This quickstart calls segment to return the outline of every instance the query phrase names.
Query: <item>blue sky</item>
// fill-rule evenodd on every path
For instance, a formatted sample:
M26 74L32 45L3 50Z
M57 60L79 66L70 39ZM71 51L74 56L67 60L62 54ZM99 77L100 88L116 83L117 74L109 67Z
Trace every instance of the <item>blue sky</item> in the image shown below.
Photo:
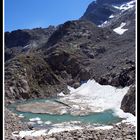
M56 25L61 24L68 20L73 20L77 19L81 17L85 11L87 7L93 0L5 0L5 1L4 11L5 31L10 31L18 29L29 29L39 27L47 27L50 25Z

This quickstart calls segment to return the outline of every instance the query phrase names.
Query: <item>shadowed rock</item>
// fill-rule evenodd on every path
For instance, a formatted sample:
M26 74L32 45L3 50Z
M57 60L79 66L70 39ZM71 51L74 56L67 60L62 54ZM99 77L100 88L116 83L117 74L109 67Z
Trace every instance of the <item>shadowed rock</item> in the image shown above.
M128 112L133 114L134 116L135 114L135 93L136 95L135 90L135 85L132 85L127 93L124 97L121 103L121 108L124 112Z

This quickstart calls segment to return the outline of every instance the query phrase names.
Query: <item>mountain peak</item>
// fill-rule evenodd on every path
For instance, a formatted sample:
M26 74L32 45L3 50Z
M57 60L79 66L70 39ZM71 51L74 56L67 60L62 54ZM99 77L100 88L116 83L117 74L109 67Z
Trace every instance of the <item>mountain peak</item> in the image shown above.
M115 15L119 14L118 15L123 12L133 7L134 7L135 3L135 0L97 0L96 2L94 1L90 4L89 5L86 11L82 17L81 18L81 19L88 20L96 24L96 25L100 25L107 21L108 20L113 17L115 17L111 15Z

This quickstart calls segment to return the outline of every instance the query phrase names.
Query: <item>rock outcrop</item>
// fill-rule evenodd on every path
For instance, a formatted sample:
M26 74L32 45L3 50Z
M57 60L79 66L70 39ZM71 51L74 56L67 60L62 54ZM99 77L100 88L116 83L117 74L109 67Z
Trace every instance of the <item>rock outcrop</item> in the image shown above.
M135 102L136 98L134 97L136 96L135 89L135 85L132 85L125 96L124 97L121 104L121 109L125 111L123 112L128 112L133 114L134 116L136 113L136 111L135 108L136 110L135 105L136 105Z

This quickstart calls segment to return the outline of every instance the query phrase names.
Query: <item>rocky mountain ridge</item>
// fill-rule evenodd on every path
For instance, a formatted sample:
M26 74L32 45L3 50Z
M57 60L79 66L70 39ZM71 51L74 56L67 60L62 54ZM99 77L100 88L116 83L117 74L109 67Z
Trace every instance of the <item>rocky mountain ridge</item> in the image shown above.
M21 30L17 30L10 32L5 32L5 61L9 60L9 59L13 58L19 54L20 53L27 53L27 52L32 50L32 48L35 48L43 45L48 39L51 35L56 29L58 27L50 26L47 28L36 28L31 30L27 29Z
M128 10L133 8L134 6L135 8L135 0L109 0L111 1L107 0L95 0L97 1L93 1L88 7L84 14L80 19L88 20L94 23L99 26L101 26L105 24L107 23L105 22L111 22L109 21L119 16L123 16L121 15L125 12L128 12Z

